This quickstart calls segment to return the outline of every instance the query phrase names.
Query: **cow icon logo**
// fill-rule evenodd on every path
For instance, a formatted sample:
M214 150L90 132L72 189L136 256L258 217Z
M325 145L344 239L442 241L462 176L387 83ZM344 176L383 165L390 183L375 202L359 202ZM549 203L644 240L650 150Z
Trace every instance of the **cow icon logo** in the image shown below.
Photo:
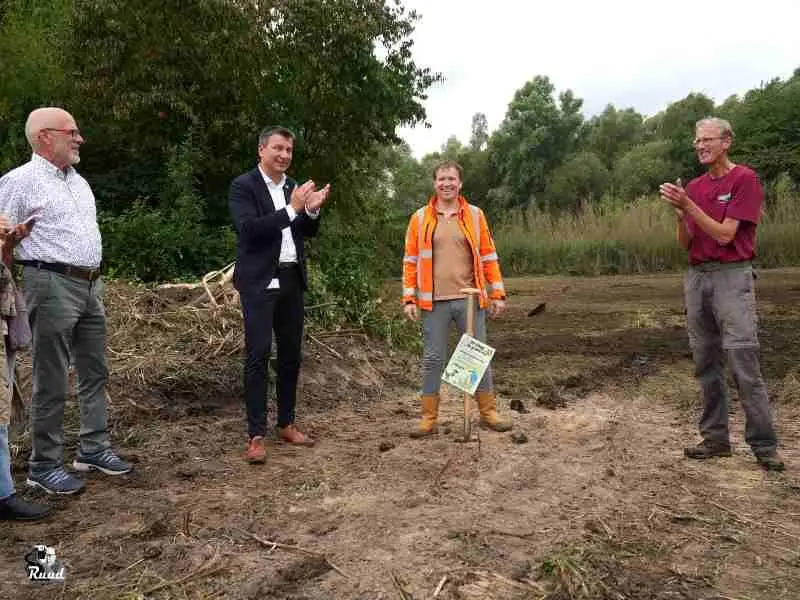
M61 562L56 559L55 548L43 545L36 545L25 557L28 579L32 581L64 581L64 577L65 569Z

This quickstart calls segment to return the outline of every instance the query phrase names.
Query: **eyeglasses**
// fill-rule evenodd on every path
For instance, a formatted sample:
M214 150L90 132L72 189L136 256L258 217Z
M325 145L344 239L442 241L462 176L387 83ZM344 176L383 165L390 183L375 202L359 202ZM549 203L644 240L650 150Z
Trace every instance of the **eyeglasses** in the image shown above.
M696 147L700 145L704 145L708 144L713 141L723 139L723 136L716 136L718 137L713 137L697 138L693 140L692 145Z
M79 138L77 137L82 137L80 130L76 128L74 129L70 129L48 128L43 128L42 131L54 131L68 134L74 139Z

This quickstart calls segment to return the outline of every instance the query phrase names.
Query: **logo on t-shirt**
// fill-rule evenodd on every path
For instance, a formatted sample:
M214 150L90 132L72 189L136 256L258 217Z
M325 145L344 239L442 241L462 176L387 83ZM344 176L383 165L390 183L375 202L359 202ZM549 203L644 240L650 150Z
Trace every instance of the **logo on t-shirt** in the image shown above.
M721 203L727 203L731 200L732 194L730 193L726 193L728 194L724 194L718 195L718 201Z

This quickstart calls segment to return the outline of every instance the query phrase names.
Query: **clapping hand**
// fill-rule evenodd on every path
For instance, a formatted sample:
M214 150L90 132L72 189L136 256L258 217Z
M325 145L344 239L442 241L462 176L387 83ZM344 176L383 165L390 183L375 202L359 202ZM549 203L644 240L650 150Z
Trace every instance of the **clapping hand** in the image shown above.
M309 180L304 183L293 190L291 197L290 204L296 213L300 213L306 207L311 195L316 189L314 182Z
M311 212L315 212L320 209L323 204L328 200L330 189L330 184L327 184L323 189L312 191L308 196L305 206L306 210Z
M679 217L682 217L686 208L690 200L682 184L680 177L674 184L670 183L665 183L660 186L659 190L661 198L672 205Z

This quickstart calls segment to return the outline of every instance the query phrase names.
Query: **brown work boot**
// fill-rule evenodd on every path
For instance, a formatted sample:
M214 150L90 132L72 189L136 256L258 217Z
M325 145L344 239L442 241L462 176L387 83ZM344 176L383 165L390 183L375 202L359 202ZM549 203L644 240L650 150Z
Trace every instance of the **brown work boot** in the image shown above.
M250 439L247 451L245 457L248 463L255 464L264 464L266 457L264 442L264 438L261 436L255 436Z
M732 456L731 448L729 443L717 442L713 442L708 440L704 440L695 446L684 448L684 453L687 458L696 459L700 460L717 457L728 457Z
M784 471L785 466L783 461L776 452L769 453L760 455L756 455L756 459L761 468L767 471L773 471L780 472Z
M277 430L279 439L284 442L294 445L310 447L315 445L315 441L311 438L298 430L294 424L290 424L285 427L278 427Z
M496 394L492 391L477 391L475 396L479 407L480 417L480 423L484 426L499 432L504 432L512 429L512 421L508 418L501 418L498 414L496 408Z
M415 438L419 438L434 434L437 430L437 423L440 397L438 393L436 394L424 394L421 396L422 408L422 414L418 428L410 433L410 437Z

